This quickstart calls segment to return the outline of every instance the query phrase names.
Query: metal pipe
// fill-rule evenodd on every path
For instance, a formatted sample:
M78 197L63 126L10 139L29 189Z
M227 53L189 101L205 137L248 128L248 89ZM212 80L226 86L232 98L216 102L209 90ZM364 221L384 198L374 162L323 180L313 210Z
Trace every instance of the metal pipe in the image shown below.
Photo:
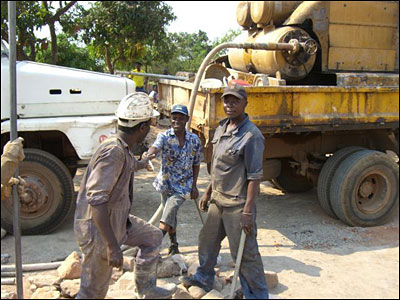
M147 73L131 72L121 71L116 71L115 74L128 75L142 76L156 78L164 79L177 80L185 80L189 79L189 78L181 76L165 75L161 74Z
M207 66L215 55L220 51L224 49L231 48L245 49L266 50L295 50L295 45L291 43L235 43L227 42L229 43L224 43L217 46L210 51L203 61L196 75L189 103L189 121L187 122L186 129L190 131L190 127L196 98L199 86L205 70Z
M27 272L31 271L35 271L50 270L58 268L62 263L63 262L53 262L51 263L45 263L27 264L21 265L22 272L23 271ZM1 272L15 272L15 268L16 269L14 265L2 265L1 268Z
M246 235L243 229L241 231L241 235L236 259L234 275L233 276L231 290L229 299L234 299L235 290L236 290L237 281L237 277L239 273L241 263L242 259L243 253L246 237Z
M9 62L10 94L10 124L11 128L10 135L11 142L17 138L17 105L16 101L17 97L16 80L16 1L8 1L8 10L9 32L10 57ZM22 263L21 250L21 237L19 213L20 207L19 198L16 185L13 186L13 230L15 242L16 270L17 299L23 299ZM18 167L15 176L17 179L18 175Z

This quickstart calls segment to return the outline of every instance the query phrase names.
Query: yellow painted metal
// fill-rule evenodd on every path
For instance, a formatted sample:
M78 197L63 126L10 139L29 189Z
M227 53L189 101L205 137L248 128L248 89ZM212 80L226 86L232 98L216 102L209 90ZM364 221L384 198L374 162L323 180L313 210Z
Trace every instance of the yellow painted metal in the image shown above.
M330 130L335 130L339 126L343 126L343 131L348 126L354 126L359 129L375 127L384 129L387 124L399 124L399 87L353 87L345 88L341 87L309 86L282 86L280 87L245 87L248 94L248 103L246 110L252 120L264 134L283 132L312 131ZM191 127L208 137L222 119L226 118L223 108L223 103L220 98L224 88L199 90ZM184 99L189 99L187 94L183 94L183 98L178 98L181 89L191 93L190 84L173 81L160 80L160 102L167 102L171 105L178 103L187 104ZM176 89L176 92L167 92L166 88ZM173 95L175 97L167 99Z
M329 19L330 23L343 24L354 24L372 26L378 26L397 27L399 7L398 1L329 1L330 7L329 12Z
M292 80L298 80L307 76L312 69L316 59L316 55L308 56L306 61L300 64L291 64L285 59L282 51L249 50L241 49L230 49L228 55L229 61L232 68L245 72L251 69L250 67L260 73L267 74L273 76L279 71L283 79ZM284 41L285 37L295 34L310 38L307 32L297 27L291 27L287 26L275 29L272 27L261 31L255 34L247 36L246 33L240 36L234 41L240 43L249 42L260 43L281 43L289 41Z
M395 71L396 50L369 49L341 48L332 47L329 50L329 69L334 70L353 70L376 71Z
M392 27L363 26L358 25L331 24L329 30L329 42L331 47L351 48L372 49L378 49L395 50L396 48L395 39L394 39L397 29Z

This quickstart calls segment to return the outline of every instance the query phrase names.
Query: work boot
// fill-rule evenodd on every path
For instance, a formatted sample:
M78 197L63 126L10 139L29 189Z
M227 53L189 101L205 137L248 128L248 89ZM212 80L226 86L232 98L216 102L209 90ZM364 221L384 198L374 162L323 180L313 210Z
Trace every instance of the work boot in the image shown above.
M172 244L171 244L169 248L168 255L172 255L170 256L177 254L181 253L180 252L178 248L178 243L174 243Z
M195 276L182 276L178 278L182 285L183 285L187 288L191 286L196 286L201 288L207 292L211 291L212 288L211 288L205 284L196 279Z
M134 296L138 299L168 299L173 295L176 290L176 284L167 284L162 288L156 286L157 276L157 270L158 258L152 262L142 265L135 263L134 266L134 285L135 283L134 291Z
M178 247L177 239L176 234L176 230L175 232L171 234L170 232L169 236L171 244L169 248L168 255L173 255L178 254L180 253Z

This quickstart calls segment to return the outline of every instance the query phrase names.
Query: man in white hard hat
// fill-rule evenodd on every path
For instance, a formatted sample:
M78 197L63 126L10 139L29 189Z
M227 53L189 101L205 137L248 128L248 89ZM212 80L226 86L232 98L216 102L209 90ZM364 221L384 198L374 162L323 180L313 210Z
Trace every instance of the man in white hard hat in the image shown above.
M133 247L139 247L134 267L134 279L135 287L132 296L138 298L162 299L171 297L177 287L173 284L162 288L156 287L157 271L157 264L159 260L159 253L163 235L159 229L141 219L129 214L133 199L133 190L134 170L145 168L152 156L137 162L133 154L133 147L144 140L150 129L151 119L159 115L157 111L153 110L151 102L147 94L136 92L125 97L121 102L116 113L118 120L118 129L116 135L106 140L101 144L92 158L83 177L77 201L74 224L75 234L83 256L80 288L76 299L102 299L106 296L113 267L121 268L123 264L123 256L120 246L124 244Z

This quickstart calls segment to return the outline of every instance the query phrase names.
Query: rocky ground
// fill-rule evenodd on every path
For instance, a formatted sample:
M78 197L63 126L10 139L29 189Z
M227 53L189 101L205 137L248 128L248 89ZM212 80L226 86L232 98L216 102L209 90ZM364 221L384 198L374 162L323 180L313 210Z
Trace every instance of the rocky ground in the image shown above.
M261 188L261 192L257 205L258 242L266 273L271 285L270 293L276 298L310 298L319 299L324 298L399 299L399 212L385 225L371 228L349 227L338 220L331 218L324 214L318 202L316 190L294 195L285 194L275 188L269 182L263 182ZM73 252L79 252L72 229L73 217L71 215L65 225L55 232L44 236L23 236L22 241L22 251L23 263L49 262L63 260ZM184 260L189 268L196 265L197 237L202 225L193 201L186 201L179 211L178 239ZM155 172L139 171L136 177L135 188L135 199L132 213L148 221L159 205L159 196L152 186ZM24 274L25 296L29 297L44 284L35 281L34 277L44 279L48 287L43 290L42 298L68 296L67 292L60 293L62 283L73 294L73 287L78 285L79 281L60 280L60 274L55 270L45 272ZM227 292L233 271L227 239L222 242L221 261L218 270L218 285L216 291L223 294ZM117 292L125 298L129 298L130 293L131 273L127 267L124 274L116 272L109 293L109 298L114 298ZM1 241L1 255L9 254L8 264L14 263L14 238L8 235ZM174 298L185 299L202 296L216 298L216 294L205 296L202 291L190 291L180 287ZM209 181L205 164L202 164L199 179L200 192L204 191ZM2 297L12 297L15 286L1 285ZM169 258L165 260L168 269L180 274L180 267ZM160 278L159 282L177 282L178 275L166 278ZM75 179L77 189L84 170L80 168ZM162 255L166 257L168 245L168 238L164 239ZM157 132L166 128L153 128L149 140L154 139ZM156 171L159 171L159 160L154 160Z

